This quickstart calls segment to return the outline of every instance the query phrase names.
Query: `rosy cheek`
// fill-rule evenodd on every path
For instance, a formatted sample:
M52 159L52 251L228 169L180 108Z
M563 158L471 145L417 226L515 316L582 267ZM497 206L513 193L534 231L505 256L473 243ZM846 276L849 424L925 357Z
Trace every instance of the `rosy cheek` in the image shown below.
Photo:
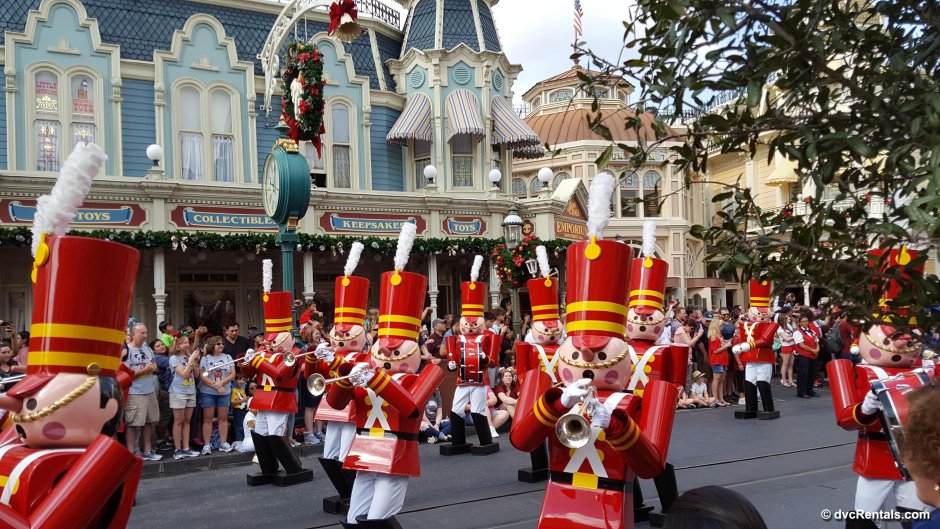
M629 332L633 332L633 326L632 324L628 324L627 327L627 331Z
M561 376L563 380L567 381L572 382L575 380L574 376L572 372L568 367L562 369Z
M653 333L658 335L661 334L661 330L659 326L655 326L653 329Z
M619 372L615 371L608 371L604 376L604 380L605 384L610 385L615 385L619 380L620 376Z
M402 362L398 367L399 371L404 373L409 371L409 366L406 362Z
M869 352L869 356L874 360L880 360L882 356L882 354L880 350L872 348Z
M350 347L354 348L354 349L359 347L359 342L355 340L354 340L349 343Z

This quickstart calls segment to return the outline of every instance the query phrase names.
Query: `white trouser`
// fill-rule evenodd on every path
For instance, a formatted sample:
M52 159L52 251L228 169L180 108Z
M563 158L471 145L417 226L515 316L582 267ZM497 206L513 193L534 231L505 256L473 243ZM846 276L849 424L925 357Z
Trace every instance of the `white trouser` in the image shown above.
M286 412L266 411L259 411L256 420L256 424L255 431L260 435L264 435L283 436L286 431L289 417L291 414Z
M333 421L327 421L326 436L324 447L323 457L340 461L344 460L348 452L352 442L356 434L356 423L352 423Z
M405 476L392 475L363 471L358 471L356 477L351 494L347 523L356 524L356 516L365 515L369 519L384 519L394 516L402 509L407 490L409 478Z
M756 362L749 362L745 367L745 380L755 384L758 382L770 382L773 371L773 364Z
M451 411L460 417L464 417L464 408L469 401L471 406L471 413L482 414L486 413L487 388L484 386L458 385L455 392Z
M857 483L854 509L866 512L876 512L890 509L892 505L909 509L921 511L925 511L929 508L916 497L916 487L914 481L906 482L899 480L877 479L867 478L860 476ZM880 527L885 527L883 520L875 523Z

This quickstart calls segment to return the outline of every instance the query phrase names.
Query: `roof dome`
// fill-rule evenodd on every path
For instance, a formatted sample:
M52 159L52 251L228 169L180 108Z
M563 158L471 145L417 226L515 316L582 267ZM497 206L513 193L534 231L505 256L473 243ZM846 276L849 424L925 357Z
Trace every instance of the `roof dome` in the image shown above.
M602 136L592 131L588 126L589 119L593 114L589 104L582 108L575 107L555 112L534 114L524 120L534 131L542 141L546 142L552 147L566 143L587 140L605 140ZM630 108L602 109L603 118L601 123L609 129L614 142L636 142L642 140L651 142L656 140L656 134L653 125L655 118L651 113L641 113L640 119L643 126L638 130L627 127L627 120L637 115L636 111ZM675 134L674 130L666 125L665 130L667 134Z
M438 49L451 50L462 44L476 52L485 51L501 52L501 46L490 8L491 4L495 4L495 0L415 0L409 7L405 30L405 43L402 49L402 58L410 49L425 50ZM438 11L442 12L442 25L440 33L436 32Z

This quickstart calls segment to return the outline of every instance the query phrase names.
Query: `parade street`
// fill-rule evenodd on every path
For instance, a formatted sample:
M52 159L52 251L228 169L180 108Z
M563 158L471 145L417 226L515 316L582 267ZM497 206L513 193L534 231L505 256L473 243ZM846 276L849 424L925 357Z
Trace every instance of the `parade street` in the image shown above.
M844 521L822 521L820 512L852 509L856 478L851 469L856 435L836 427L827 387L821 390L819 399L796 399L790 391L775 384L776 405L783 417L774 421L735 421L732 408L678 411L668 460L676 467L680 492L708 484L726 486L744 495L757 507L770 529L843 527ZM129 526L140 528L191 527L228 529L234 525L285 528L339 528L338 517L321 511L321 498L333 492L315 457L303 457L305 467L315 469L315 482L284 488L269 486L250 488L245 483L246 466L198 471L175 476L142 479ZM397 516L403 527L416 529L535 528L545 485L516 482L516 469L527 465L528 457L512 448L506 432L498 438L502 450L493 456L440 457L437 445L421 445L421 479L412 479L403 511ZM659 506L652 480L641 482L648 504ZM638 528L650 527L645 521Z

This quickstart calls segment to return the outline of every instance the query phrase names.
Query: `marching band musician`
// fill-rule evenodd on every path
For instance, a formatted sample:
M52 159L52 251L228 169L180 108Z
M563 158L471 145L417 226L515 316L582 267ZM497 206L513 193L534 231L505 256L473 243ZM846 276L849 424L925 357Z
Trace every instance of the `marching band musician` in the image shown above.
M335 409L343 409L353 398L360 428L349 449L342 468L357 472L352 491L347 519L342 526L382 529L401 528L394 516L402 509L409 477L420 477L418 435L424 406L443 378L443 371L434 364L426 365L419 376L415 374L420 364L418 334L427 288L427 277L404 271L416 233L415 223L404 222L399 240L394 272L384 272L381 278L378 341L372 346L370 363L354 364L345 363L338 368L340 374L350 378L336 381L327 396L328 403Z
M649 479L662 472L671 434L678 389L672 384L657 380L648 382L643 396L621 392L629 382L630 356L624 339L627 315L628 280L618 275L629 269L633 249L619 242L598 240L610 215L610 202L615 180L611 173L604 171L595 176L590 189L588 229L590 241L573 244L568 248L567 265L568 272L566 318L567 339L555 354L561 357L557 372L563 387L552 386L551 377L545 372L530 370L525 377L511 431L511 442L518 450L531 451L548 437L551 470L538 525L538 529L600 528L617 529L633 527L632 490L634 475Z
M255 428L251 433L261 472L247 475L247 483L251 486L273 483L280 486L288 486L313 480L313 470L304 469L299 459L292 450L284 434L291 425L287 425L290 415L297 412L296 388L301 369L300 362L289 357L298 354L292 333L292 294L288 292L271 292L273 277L273 265L270 259L264 259L263 264L263 292L262 296L266 338L270 344L245 357L242 371L247 378L256 377L257 388L252 401L252 408L258 409ZM278 472L278 462L283 468L285 472Z
M364 350L367 339L363 325L367 309L369 285L369 279L350 275L355 271L364 248L363 244L357 241L352 244L343 275L335 279L335 310L334 325L329 334L330 347L319 348L316 356L305 357L305 377L317 372L329 378L336 377L338 367L344 363L355 364L369 361L369 355ZM343 409L335 409L323 398L315 414L318 420L326 421L327 425L323 456L318 459L340 496L325 498L323 505L326 512L338 514L347 512L356 473L341 468L356 433L356 420L355 401L351 400Z
M49 528L78 527L124 528L128 522L142 468L142 461L113 439L122 413L122 390L119 384L122 347L138 266L139 252L127 246L104 240L65 236L69 224L107 158L99 146L79 143L66 161L51 194L39 197L33 231L34 242L32 340L25 378L0 397L0 408L10 411L15 438L8 439L0 452L0 526L14 528L39 527Z
M626 335L629 340L628 347L633 371L626 391L643 397L645 388L652 380L662 380L681 388L685 384L690 348L683 344L657 345L657 340L662 336L666 318L664 305L668 268L668 262L654 257L656 224L652 220L644 221L641 259L633 259L630 270L630 292L628 305ZM679 494L673 465L667 463L662 474L658 475L654 480L663 512L667 511ZM643 506L641 489L636 485L634 492L637 508L635 513L636 517L646 517L652 508Z
M751 279L750 284L750 307L747 313L747 321L739 322L732 352L739 369L745 369L745 411L735 411L735 419L753 419L772 420L780 417L780 412L775 410L770 382L776 362L776 353L772 348L778 324L769 321L769 312L771 285L770 281ZM758 391L763 411L757 412Z
M516 342L516 364L520 385L524 382L526 372L532 368L545 372L550 378L552 384L558 383L557 366L559 358L556 354L561 336L560 308L558 299L558 280L550 277L550 268L546 248L542 246L536 246L536 255L541 277L527 281L532 309L532 336L534 343ZM531 467L518 470L518 480L531 483L548 480L549 465L547 444L543 442L530 453Z
M446 337L445 346L449 371L458 371L457 384L450 413L452 443L440 446L440 454L446 456L464 454L470 452L476 455L488 455L499 451L499 444L493 440L486 414L487 388L490 384L486 366L497 363L502 338L485 328L484 307L486 296L486 283L477 281L483 260L483 256L477 255L474 259L469 281L461 282L461 317L459 323L459 335ZM466 440L466 428L463 409L468 404L479 441L479 446L472 446Z
M904 481L889 447L889 440L880 417L883 412L883 405L871 390L873 382L913 371L921 353L921 347L911 340L911 335L898 333L891 325L875 325L860 334L857 347L862 361L854 367L850 360L833 360L827 366L836 418L839 426L847 430L859 430L853 471L858 474L854 509L868 512L876 512L885 508L892 495L899 510L916 511L926 510L926 506L917 498L914 481ZM891 251L884 258L885 250L869 250L870 263L878 267L878 261L884 257L881 267L885 270L899 266L904 267L916 257L916 251L902 247ZM854 520L846 519L846 529L868 529L878 527L872 520ZM899 284L892 279L882 301L883 308L900 290ZM907 269L904 273L917 272L922 270Z

